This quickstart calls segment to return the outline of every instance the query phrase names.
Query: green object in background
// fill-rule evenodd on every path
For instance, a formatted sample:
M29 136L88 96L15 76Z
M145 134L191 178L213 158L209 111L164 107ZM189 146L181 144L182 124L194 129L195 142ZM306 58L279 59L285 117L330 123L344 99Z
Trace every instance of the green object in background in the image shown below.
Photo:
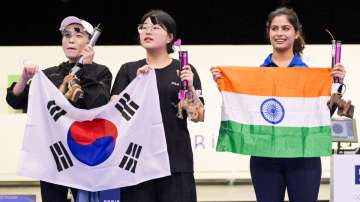
M8 86L9 86L14 82L19 80L20 76L19 74L12 74L8 75Z

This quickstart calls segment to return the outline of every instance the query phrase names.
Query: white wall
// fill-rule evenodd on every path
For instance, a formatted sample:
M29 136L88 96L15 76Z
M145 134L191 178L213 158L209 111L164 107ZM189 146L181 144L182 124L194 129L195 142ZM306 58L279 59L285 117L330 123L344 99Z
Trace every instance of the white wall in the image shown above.
M215 65L258 66L262 63L267 54L271 52L271 47L262 45L232 46L231 45L225 46L218 45L216 46L183 46L182 49L189 51L189 60L196 68L199 73L203 87L203 93L206 104L206 118L204 123L189 124L191 133L194 151L196 176L198 179L205 178L219 178L223 179L238 178L250 178L248 156L237 155L228 153L218 153L214 151L220 120L220 113L221 99L215 84L212 79L209 68ZM0 94L2 98L0 101L0 121L2 130L0 144L0 180L21 180L25 178L18 177L15 172L26 118L26 116L20 113L16 113L8 107L5 101L8 74L20 74L20 61L25 59L38 64L43 68L56 65L63 61L64 57L60 46L42 47L31 46L33 47L0 47L1 62L0 87ZM360 94L355 92L360 85L360 81L357 77L360 73L360 62L358 54L360 51L360 45L343 45L342 50L342 63L346 68L347 74L346 79L347 91L345 95L345 99L351 99L355 107L355 117L359 114L360 98ZM137 46L97 46L95 49L96 52L95 61L107 65L110 69L115 77L119 67L122 63L143 58L145 53L141 47ZM310 65L314 67L325 67L330 65L331 57L330 58L331 45L307 45L304 54L304 59ZM328 178L330 175L330 164L329 158L323 158L323 177ZM173 56L177 59L177 54Z

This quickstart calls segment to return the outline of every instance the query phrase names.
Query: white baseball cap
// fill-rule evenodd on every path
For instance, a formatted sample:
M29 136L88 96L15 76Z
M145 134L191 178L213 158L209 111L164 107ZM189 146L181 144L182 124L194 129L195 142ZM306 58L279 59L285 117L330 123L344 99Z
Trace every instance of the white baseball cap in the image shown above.
M64 30L68 25L73 24L80 24L88 34L92 35L94 33L94 29L92 25L88 22L84 20L78 18L74 16L69 16L65 18L64 18L61 23L59 30L61 31L65 31Z

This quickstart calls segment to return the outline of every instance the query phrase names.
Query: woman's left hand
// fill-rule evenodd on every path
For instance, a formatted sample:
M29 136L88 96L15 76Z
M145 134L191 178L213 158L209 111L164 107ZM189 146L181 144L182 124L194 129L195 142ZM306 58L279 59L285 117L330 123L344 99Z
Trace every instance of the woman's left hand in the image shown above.
M181 81L187 80L188 82L188 88L194 87L193 86L193 79L194 75L192 71L190 66L189 65L185 65L183 68L183 69L180 73L180 77Z
M81 54L83 57L83 64L92 64L94 56L95 53L93 48L89 45L87 46L82 50Z
M346 72L344 67L340 64L336 64L334 68L332 70L332 75L333 77L337 77L339 78L341 83L343 82Z

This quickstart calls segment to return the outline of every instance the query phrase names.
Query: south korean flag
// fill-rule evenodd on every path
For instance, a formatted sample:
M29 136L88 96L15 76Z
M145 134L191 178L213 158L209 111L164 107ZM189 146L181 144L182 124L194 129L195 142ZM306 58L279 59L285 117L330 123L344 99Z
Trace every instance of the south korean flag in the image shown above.
M169 159L160 108L155 72L153 70L147 75L141 75L134 79L125 90L105 106L89 110L78 109L72 106L61 93L48 79L42 72L37 73L33 79L29 92L28 117L18 169L19 175L89 191L98 191L133 185L149 180L170 175Z

